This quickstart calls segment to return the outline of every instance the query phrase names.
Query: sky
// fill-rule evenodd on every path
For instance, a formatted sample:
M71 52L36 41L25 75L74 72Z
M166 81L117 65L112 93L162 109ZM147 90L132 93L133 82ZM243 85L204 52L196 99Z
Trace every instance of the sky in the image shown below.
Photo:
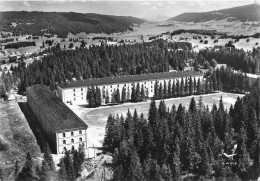
M152 19L160 15L171 17L173 17L186 12L203 12L216 10L251 4L255 3L255 0L164 0L159 1L151 0L138 1L138 0L127 1L123 0L119 1L111 0L104 0L100 1L92 0L81 0L77 1L67 0L54 0L44 1L36 0L32 1L18 0L15 1L11 0L4 1L0 0L0 11L39 11L54 12L52 11L61 12L68 12L70 11L84 13L93 13L114 15L127 16L131 16L148 19ZM259 3L260 0L256 0Z

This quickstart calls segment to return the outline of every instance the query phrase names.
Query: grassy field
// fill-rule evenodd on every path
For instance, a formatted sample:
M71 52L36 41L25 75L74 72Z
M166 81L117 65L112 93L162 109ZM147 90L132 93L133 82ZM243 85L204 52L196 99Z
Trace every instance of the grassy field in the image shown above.
M132 113L136 108L139 114L143 112L146 119L149 109L150 101L146 102L138 103L126 103L122 105L111 106L107 107L91 108L86 108L83 104L83 106L70 105L69 107L82 119L89 125L88 131L88 146L102 146L102 141L104 137L107 118L110 114L115 115L117 114L125 116L129 108ZM219 101L222 95L225 108L229 109L230 105L235 103L238 96L244 96L240 94L225 93L221 92L219 93L211 94L202 96L204 104L207 105L211 108L214 102L218 105ZM190 100L192 96L180 98L174 98L165 100L166 105L171 108L174 103L177 107L180 103L187 108L189 106ZM197 102L200 96L194 96L194 97ZM160 101L156 101L158 106Z
M4 167L4 177L8 181L12 174L14 164L16 160L23 161L25 157L26 152L30 151L32 155L35 160L40 154L40 149L32 132L23 113L22 112L17 102L13 102L9 103L0 103L0 134L1 144L4 145L4 149L0 150L0 167ZM19 162L20 165L23 162Z

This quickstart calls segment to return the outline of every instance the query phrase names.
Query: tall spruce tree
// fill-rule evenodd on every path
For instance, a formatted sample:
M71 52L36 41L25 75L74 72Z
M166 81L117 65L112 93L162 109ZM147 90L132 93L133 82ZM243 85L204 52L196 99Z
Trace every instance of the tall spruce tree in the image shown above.
M184 80L185 79L181 78L180 91L180 96L184 96L185 95L185 91L184 87L185 85L184 84Z
M126 102L127 98L126 92L126 88L125 85L122 89L122 94L121 98L122 96L121 102L124 103Z
M168 89L166 81L164 81L163 95L164 98L167 98L168 96Z
M189 95L193 95L193 81L191 76L190 75L189 82Z
M157 79L154 86L154 96L157 100L159 97L159 87Z
M135 94L135 98L134 102L140 102L141 100L140 86L140 85L138 82L137 85Z
M169 80L168 85L168 98L169 98L173 97L172 92L172 87L171 80Z
M18 175L16 179L17 181L21 181L36 180L38 179L36 175L34 174L33 165L32 158L30 152L27 152L26 159L26 160L23 167L21 171Z
M159 92L158 98L161 99L162 99L164 95L163 94L163 90L164 92L162 84L160 81Z
M143 83L141 89L141 95L140 93L141 99L141 101L145 100L145 91Z

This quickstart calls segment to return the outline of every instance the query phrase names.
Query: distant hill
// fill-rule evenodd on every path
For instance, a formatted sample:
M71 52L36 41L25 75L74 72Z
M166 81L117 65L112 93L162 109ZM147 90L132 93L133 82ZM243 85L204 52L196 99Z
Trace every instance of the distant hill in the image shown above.
M159 15L153 18L149 19L149 21L156 22L161 21L165 21L169 19L170 17L162 15Z
M203 22L212 20L216 20L229 19L229 21L238 20L243 21L241 22L250 21L260 21L260 5L258 4L250 4L252 5L241 6L227 9L223 9L221 10L208 12L194 13L184 13L172 18L168 19L168 21L191 22Z
M82 32L91 33L100 33L102 32L107 33L122 32L132 28L132 24L140 24L144 22L144 20L133 17L127 16L119 16L105 15L90 13L85 14L81 13L69 12L39 12L13 11L8 12L0 12L0 30L5 31L12 32L17 35L21 34L25 34L42 35L45 33L56 34L61 37L66 37L69 32L74 34ZM17 26L12 26L13 23Z

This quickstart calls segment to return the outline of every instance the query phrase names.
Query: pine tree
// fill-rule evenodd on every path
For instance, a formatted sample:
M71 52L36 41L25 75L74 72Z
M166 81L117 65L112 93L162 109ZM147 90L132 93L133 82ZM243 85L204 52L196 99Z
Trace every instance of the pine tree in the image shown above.
M76 176L79 176L79 173L81 169L81 160L80 155L76 149L73 155L73 165L75 172Z
M188 95L189 93L189 87L188 82L188 78L186 76L185 80L184 91L184 95Z
M164 98L167 98L168 96L168 90L167 85L165 80L164 82L163 95Z
M107 120L105 135L103 145L104 151L111 152L115 151L114 150L113 146L114 134L115 136L114 129L114 119L112 115L110 114Z
M48 171L52 171L55 170L55 166L52 155L51 154L50 148L48 144L46 142L46 145L44 149L44 150L43 154L44 152L43 159L46 160L48 167Z
M130 100L131 99L130 90L130 86L128 86L127 95L127 96L126 100Z
M158 81L156 80L154 87L154 96L157 100L159 97L159 92Z
M116 103L120 103L121 101L120 96L120 92L118 88L115 96L115 101Z
M105 102L106 104L110 102L110 99L108 91L106 91L105 100Z
M125 85L122 89L122 97L121 95L122 99L122 103L125 103L127 98L126 95L126 90Z
M134 82L132 87L131 94L131 102L135 102L136 98L136 91Z
M197 94L200 95L202 94L202 89L200 79L198 79L197 90Z
M97 86L95 90L96 90L95 102L95 106L99 107L100 105L101 107L102 100L101 96L101 92L99 88Z
M181 82L180 91L180 95L183 96L185 95L184 83L184 79L182 77Z
M64 160L62 157L60 160L59 166L60 164L60 168L58 172L59 176L59 180L64 181L67 179L66 167L64 161Z
M37 178L34 173L33 169L33 165L31 156L30 152L27 152L26 159L25 163L21 171L18 175L17 177L17 181L23 181L32 180L36 180Z
M166 105L164 101L165 100L161 100L159 106L158 112L159 114L159 118L162 119L167 118L167 110Z
M141 100L140 86L140 85L138 82L137 85L135 95L135 101L133 102L140 102Z
M179 79L177 79L176 86L176 97L181 96L180 85Z
M161 99L162 99L164 95L163 94L163 88L162 83L160 83L159 90L159 96L158 94L160 100Z
M76 175L74 168L72 159L69 153L67 151L65 154L64 161L66 168L66 172L68 180L72 180L75 179Z
M190 75L189 82L189 95L193 95L193 84L192 77Z
M176 97L177 93L176 92L176 83L174 79L172 82L172 97Z
M196 94L197 94L197 82L195 77L194 76L193 84L194 88L193 89L193 93Z
M90 89L89 87L88 94L89 107L94 107L95 105L95 91L93 85Z
M172 89L171 80L169 80L168 85L168 98L169 98L173 97L172 93Z

